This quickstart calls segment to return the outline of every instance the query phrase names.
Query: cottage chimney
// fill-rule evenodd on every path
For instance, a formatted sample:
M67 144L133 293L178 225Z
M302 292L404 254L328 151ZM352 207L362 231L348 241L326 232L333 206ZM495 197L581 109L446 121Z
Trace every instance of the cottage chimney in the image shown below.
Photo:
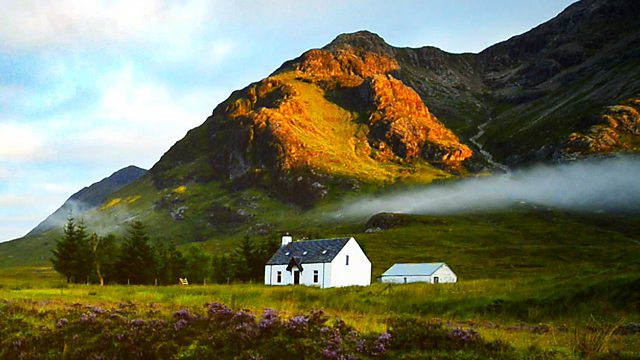
M286 236L282 236L282 241L281 245L282 247L287 245L288 244L292 242L292 237L289 235L284 235Z

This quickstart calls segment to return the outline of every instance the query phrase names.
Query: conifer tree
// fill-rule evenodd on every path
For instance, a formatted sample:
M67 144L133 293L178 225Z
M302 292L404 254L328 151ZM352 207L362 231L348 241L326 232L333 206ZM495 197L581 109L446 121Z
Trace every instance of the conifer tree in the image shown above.
M95 277L93 280L98 282L100 285L104 285L105 281L113 280L114 276L115 263L117 260L117 253L118 249L114 235L110 234L106 236L99 236L95 233L91 235L89 242L92 253L92 272Z
M210 278L212 261L211 257L201 246L191 245L188 249L185 255L186 262L185 267L185 275L188 279L190 283L201 283Z
M73 218L69 218L63 229L65 235L56 244L56 248L52 251L53 257L50 259L55 270L67 278L67 282L79 283L88 281L92 266L92 258L91 251L86 232L86 228L83 222L76 223Z
M231 282L237 278L236 267L236 260L230 255L226 253L213 256L212 263L213 281L220 284L227 283Z
M149 243L150 239L143 225L140 221L134 221L131 225L121 247L120 254L116 263L118 274L118 279L121 283L140 284L153 284L157 277L157 263L155 253L153 248Z
M185 276L185 272L186 260L181 252L176 248L174 243L170 243L166 248L160 243L156 245L156 253L159 263L159 282L166 285L169 284L174 284L178 283L178 279Z

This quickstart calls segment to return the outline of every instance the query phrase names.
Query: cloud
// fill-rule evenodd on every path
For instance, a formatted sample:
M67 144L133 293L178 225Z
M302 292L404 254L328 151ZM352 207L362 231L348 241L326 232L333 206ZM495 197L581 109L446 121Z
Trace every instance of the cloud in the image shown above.
M640 175L640 156L622 156L615 158L583 161L555 166L542 165L510 174L454 181L432 185L419 189L359 200L346 204L338 216L365 217L381 212L390 212L420 214L447 214L481 212L508 208L516 204L526 204L566 210L595 212L604 211L640 211L640 186L638 182Z
M0 124L0 159L7 161L26 160L30 160L42 157L42 145L43 141L41 136L29 126L18 124L8 123Z
M223 100L228 94L226 89L213 87L207 88L196 87L188 90L178 91L172 89L166 84L150 78L136 71L134 64L127 64L96 79L96 85L102 92L91 107L54 115L44 121L29 125L47 135L41 138L41 148L46 148L47 160L61 164L76 164L83 163L89 165L99 163L110 167L127 165L132 163L144 167L149 167L174 143L183 137L187 131L201 124L211 112L214 106Z
M106 1L63 0L59 1L22 0L3 2L3 10L0 14L0 37L6 45L16 48L46 48L58 46L88 46L109 43L113 44L134 42L138 43L153 42L151 43L172 42L178 39L185 39L204 23L207 14L205 1L190 1L182 2L146 0L133 2L124 0Z
M9 171L9 169L0 166L0 180L2 180L9 179L12 175L11 171Z
M31 206L38 203L39 199L33 196L27 196L8 194L0 195L0 206L22 207L26 207Z

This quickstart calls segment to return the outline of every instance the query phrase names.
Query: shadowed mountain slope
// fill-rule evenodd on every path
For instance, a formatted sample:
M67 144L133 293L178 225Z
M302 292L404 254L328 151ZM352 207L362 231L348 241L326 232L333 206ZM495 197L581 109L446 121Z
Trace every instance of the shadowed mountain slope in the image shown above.
M28 233L27 236L41 234L53 228L61 228L68 218L76 216L80 216L85 212L95 208L103 203L116 191L138 179L146 173L146 170L131 165L117 171L108 177L102 180L82 189L67 199L63 205Z

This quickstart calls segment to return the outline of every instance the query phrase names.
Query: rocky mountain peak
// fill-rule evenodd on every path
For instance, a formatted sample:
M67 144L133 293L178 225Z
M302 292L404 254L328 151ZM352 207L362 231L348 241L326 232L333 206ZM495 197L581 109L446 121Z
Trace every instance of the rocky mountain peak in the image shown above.
M395 57L395 51L383 38L376 34L365 30L338 35L335 39L323 48L324 50L333 51L340 49L350 48L355 49L360 52L366 52L373 53L391 58Z
M231 97L217 107L205 123L172 148L152 170L152 177L158 180L161 169L171 169L177 164L191 162L194 158L206 156L213 178L240 186L265 186L278 190L285 197L298 197L290 200L306 204L325 195L329 184L337 178L353 181L393 182L401 178L443 176L462 170L462 163L474 153L455 134L430 113L418 94L397 77L400 66L394 55L394 50L375 34L364 31L340 36L323 48L309 50L296 59L287 62L269 77L233 93ZM197 151L190 144L207 144ZM415 167L431 175L415 170L406 170Z

